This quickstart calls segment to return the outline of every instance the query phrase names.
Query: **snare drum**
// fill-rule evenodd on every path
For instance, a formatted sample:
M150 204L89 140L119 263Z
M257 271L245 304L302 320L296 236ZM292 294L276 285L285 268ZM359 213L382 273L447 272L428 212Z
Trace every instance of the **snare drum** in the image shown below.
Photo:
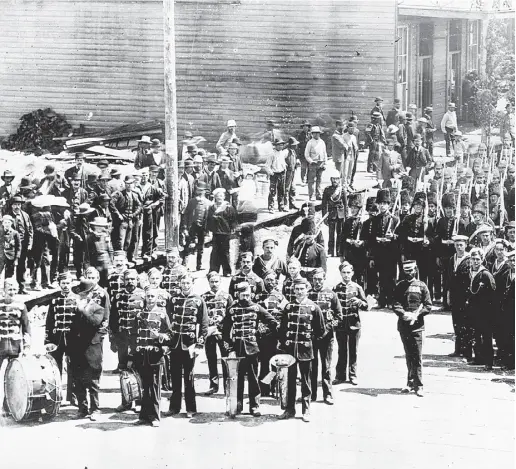
M9 410L15 421L19 422L24 421L37 420L41 417L45 420L51 420L58 414L61 402L61 377L59 369L53 357L49 355L33 355L29 356L22 356L10 360L7 366L4 383L5 395Z
M134 370L125 370L121 372L120 379L120 383L121 391L123 398L123 402L129 404L136 400L141 400L142 394L142 384L141 379L138 373Z

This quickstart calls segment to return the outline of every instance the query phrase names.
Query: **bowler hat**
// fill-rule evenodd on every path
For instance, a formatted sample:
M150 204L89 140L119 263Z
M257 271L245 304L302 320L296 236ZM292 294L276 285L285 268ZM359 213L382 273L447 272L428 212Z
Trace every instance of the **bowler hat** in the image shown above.
M135 181L134 177L131 175L126 175L124 181L127 183L134 183Z
M11 200L12 205L13 204L16 203L23 203L23 201L22 197L18 196L14 196Z
M151 147L156 148L157 148L161 147L161 143L159 139L152 139L151 142Z
M383 98L380 97L376 97L374 101L377 102L382 102L384 101Z
M44 169L44 173L48 175L56 173L55 172L55 167L52 165L46 165Z
M97 164L97 165L99 168L103 167L107 168L109 165L108 161L106 160L100 160Z
M77 214L82 215L86 215L91 213L95 210L87 203L84 203L79 205L77 210Z
M151 138L148 136L144 135L145 136L142 136L140 140L137 140L142 143L146 143L151 144Z
M35 188L35 186L32 182L30 178L26 177L22 177L24 178L21 178L20 184L18 188L20 190L27 190Z

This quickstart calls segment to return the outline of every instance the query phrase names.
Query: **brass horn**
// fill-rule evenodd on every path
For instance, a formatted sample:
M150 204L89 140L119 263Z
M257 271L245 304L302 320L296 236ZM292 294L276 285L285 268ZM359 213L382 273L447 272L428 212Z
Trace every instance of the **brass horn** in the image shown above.
M269 372L262 380L265 384L270 384L276 377L276 382L277 390L276 394L281 405L281 409L285 409L287 405L288 387L288 368L296 363L296 359L292 355L286 354L276 354L270 360L271 370L273 367L277 370Z
M235 418L238 409L237 408L238 405L237 398L238 379L239 365L242 358L238 357L225 357L221 359L227 371L225 391L226 397L226 414L231 418Z

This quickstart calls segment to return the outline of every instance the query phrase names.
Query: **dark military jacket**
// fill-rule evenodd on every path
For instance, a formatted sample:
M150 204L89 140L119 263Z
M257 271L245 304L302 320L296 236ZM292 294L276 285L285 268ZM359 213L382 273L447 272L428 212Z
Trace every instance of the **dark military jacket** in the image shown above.
M175 349L179 348L183 350L187 350L192 346L196 344L198 339L196 328L198 323L200 327L199 335L203 340L206 338L208 329L208 317L206 305L204 301L200 296L193 293L186 295L181 292L171 298L169 310L170 326L167 343L171 348Z
M77 313L77 303L78 297L72 293L65 297L61 293L58 297L51 300L46 320L45 335L45 344L54 344L58 346L62 345L67 348L70 344L70 332Z
M235 301L229 309L223 321L223 337L224 341L232 344L232 347L238 357L243 357L257 354L259 351L257 340L258 326L259 321L265 324L270 330L277 330L278 323L274 317L263 307L255 303L243 304L239 301Z
M424 328L424 316L428 314L432 305L430 295L428 288L424 282L414 278L410 280L406 279L399 282L396 286L394 293L394 300L393 309L398 318L398 330L401 332L409 332L422 331ZM419 309L419 314L417 320L412 324L408 321L404 320L403 316L405 312L413 312Z
M325 325L325 335L333 333L334 327L339 322L343 320L341 304L336 293L329 288L323 286L323 288L319 290L311 289L308 294L308 298L317 305L318 305L322 312Z
M447 259L444 268L444 275L448 277L448 282L451 308L455 312L464 311L468 295L467 294L470 282L470 260L468 252L456 266L456 254Z
M296 301L287 304L283 314L280 326L279 336L281 344L281 349L293 356L300 361L312 360L314 358L312 340L320 340L325 333L325 328L323 314L320 308L312 301L307 298L300 303Z
M372 236L373 240L372 245L372 253L374 259L381 262L381 260L387 257L389 259L397 258L398 254L397 242L393 238L390 242L380 243L378 238L385 238L388 232L394 233L398 223L398 218L394 216L389 212L383 214L378 214L373 220L372 225Z
M360 329L361 326L359 314L359 309L366 310L367 308L367 304L366 298L363 288L356 283L351 281L347 285L342 282L335 286L333 290L337 296L341 309L341 318L337 321L336 329L342 331L349 332ZM366 303L365 305L356 306L351 303L356 297Z
M366 243L359 246L350 243L346 240L357 240L363 241L361 238L362 222L359 216L352 217L348 217L344 222L342 230L340 242L341 242L341 255L356 268L356 264L365 260L366 254Z
M137 355L137 359L142 360L144 364L153 365L159 364L163 355L163 343L170 328L170 324L165 306L157 305L150 310L145 308L137 314L137 324L135 342L135 351ZM159 334L158 338L151 337L151 331L155 331Z
M145 294L143 290L139 288L135 288L132 292L128 292L125 288L118 293L117 293L113 302L110 318L110 327L112 331L116 333L120 332L126 336L134 338L136 330L136 315L143 310L145 298Z
M167 291L171 296L174 296L181 293L179 278L179 273L183 271L183 266L179 265L172 267L165 267L162 280L160 287Z
M22 351L22 344L24 337L30 340L31 330L30 324L28 317L27 309L24 303L15 301L6 304L3 299L0 302L0 358L12 356L18 356Z
M283 285L282 292L288 302L291 303L295 301L294 285L294 281L295 279L293 279L289 276L288 276L283 283ZM296 279L302 277L301 276L300 274Z

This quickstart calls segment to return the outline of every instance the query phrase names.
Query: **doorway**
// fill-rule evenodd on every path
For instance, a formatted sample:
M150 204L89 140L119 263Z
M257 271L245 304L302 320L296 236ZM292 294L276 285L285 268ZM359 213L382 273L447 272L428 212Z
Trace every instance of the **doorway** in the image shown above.
M427 107L432 105L432 87L433 83L432 64L432 56L427 56L425 57L419 57L418 66L418 108L423 110Z

